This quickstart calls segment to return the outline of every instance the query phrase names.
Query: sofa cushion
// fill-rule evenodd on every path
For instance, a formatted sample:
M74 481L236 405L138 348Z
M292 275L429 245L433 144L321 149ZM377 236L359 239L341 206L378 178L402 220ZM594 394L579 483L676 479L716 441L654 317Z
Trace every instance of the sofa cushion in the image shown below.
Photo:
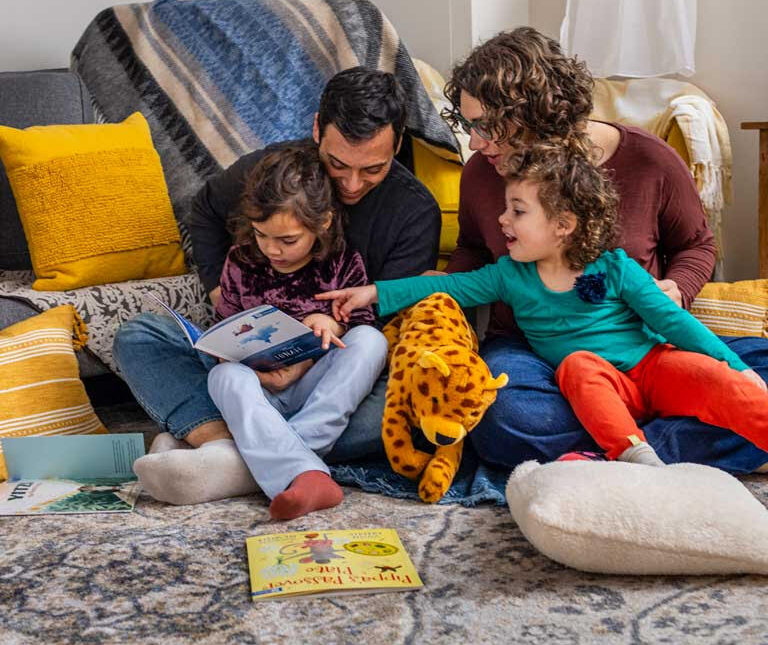
M93 121L93 114L88 93L78 75L65 70L28 72L0 72L0 125L23 128L33 125L89 123ZM28 248L13 196L4 167L0 161L0 269L31 269L31 264Z
M138 111L120 123L30 127L24 130L0 126L0 151L13 191L28 243L36 278L34 288L42 290L61 290L134 279L179 275L186 272L179 232L168 195L161 164L144 117Z
M113 371L118 371L112 355L112 343L118 326L123 322L145 311L154 311L145 301L144 295L150 291L156 293L160 298L200 327L207 328L213 323L213 313L202 285L196 273L189 273L179 276L146 280L136 280L63 291L38 291L33 289L34 274L30 272L14 271L0 271L0 310L6 298L26 303L39 310L47 310L62 304L72 304L88 327L89 335L87 349Z
M0 330L21 321L37 315L43 311L26 300L0 296ZM76 352L80 376L84 378L108 374L110 369L88 349L84 347L83 351Z
M85 327L71 305L63 305L10 326L0 332L0 437L20 437L36 435L107 433L106 429L95 414L79 376L74 350L83 346L86 339ZM0 480L5 479L7 474L0 445Z
M718 282L707 283L692 303L690 312L715 333L724 336L752 336L768 338L768 279L760 279L732 282L734 283Z

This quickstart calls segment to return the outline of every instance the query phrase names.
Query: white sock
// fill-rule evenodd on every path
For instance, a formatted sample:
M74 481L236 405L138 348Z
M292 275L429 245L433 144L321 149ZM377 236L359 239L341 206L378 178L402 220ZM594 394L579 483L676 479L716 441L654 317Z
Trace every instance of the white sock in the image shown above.
M167 432L164 432L156 435L150 447L148 454L158 453L176 449L190 449L193 447L185 441L177 439Z
M647 442L640 442L623 451L617 458L617 460L631 463L642 464L652 466L664 466L665 464L658 456L654 449Z
M229 439L221 439L205 443L197 449L175 449L149 454L136 460L132 466L143 488L155 499L177 505L195 504L254 493L258 487L239 454L233 440Z

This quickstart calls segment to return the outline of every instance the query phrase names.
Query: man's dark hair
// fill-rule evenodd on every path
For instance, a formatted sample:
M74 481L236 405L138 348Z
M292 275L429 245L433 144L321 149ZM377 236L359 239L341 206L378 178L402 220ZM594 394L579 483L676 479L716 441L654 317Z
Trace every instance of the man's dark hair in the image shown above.
M403 134L406 118L406 94L393 74L363 67L354 67L339 72L329 80L321 96L318 112L319 137L323 136L326 127L330 122L338 129L344 138L353 143L370 139L382 128L391 125L394 131L394 145L396 150Z

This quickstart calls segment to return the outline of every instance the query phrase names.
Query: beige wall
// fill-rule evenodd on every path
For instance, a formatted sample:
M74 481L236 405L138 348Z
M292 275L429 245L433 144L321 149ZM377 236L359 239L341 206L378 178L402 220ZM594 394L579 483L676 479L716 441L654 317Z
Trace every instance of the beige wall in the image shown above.
M96 14L102 9L119 3L119 0L32 0L16 1L6 0L0 3L0 71L13 71L68 67L71 51L85 28Z
M528 0L371 0L385 14L392 23L412 56L424 60L446 77L455 62L464 57L474 45L502 30L528 23Z
M733 154L733 177L734 199L724 215L725 275L728 280L749 279L757 276L757 254L758 132L739 129L742 121L768 121L768 76L764 63L768 56L768 3L762 0L698 0L696 59L696 75L686 79L702 88L715 101L729 128ZM550 36L559 38L559 26L565 11L565 0L530 0L530 24Z

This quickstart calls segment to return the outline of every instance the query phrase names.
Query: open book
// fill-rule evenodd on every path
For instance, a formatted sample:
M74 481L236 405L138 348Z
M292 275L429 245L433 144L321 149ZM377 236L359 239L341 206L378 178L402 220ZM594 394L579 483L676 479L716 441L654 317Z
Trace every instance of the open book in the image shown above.
M321 595L413 590L424 586L395 529L370 529L310 531L253 536L246 539L252 599L257 601L290 596Z
M151 292L146 295L162 306L177 322L190 342L196 349L224 360L240 362L258 371L269 371L310 359L318 358L328 351L322 348L321 341L310 328L271 305L262 305L236 314L216 324L205 332L201 330Z
M0 484L0 515L72 514L78 513L125 512L132 511L141 488L131 468L134 460L144 455L144 439L141 433L62 436L39 436L3 438L2 445L8 472L8 481Z

